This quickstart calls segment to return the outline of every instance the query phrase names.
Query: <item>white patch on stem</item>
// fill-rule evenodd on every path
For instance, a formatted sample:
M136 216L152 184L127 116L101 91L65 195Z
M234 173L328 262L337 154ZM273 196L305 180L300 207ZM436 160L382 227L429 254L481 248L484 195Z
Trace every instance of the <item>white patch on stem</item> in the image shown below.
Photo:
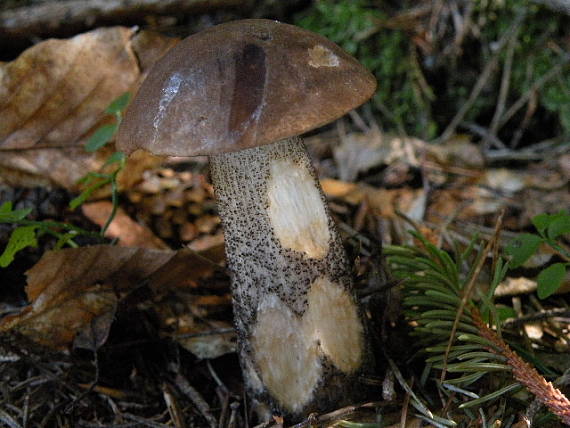
M274 160L271 165L269 182L267 187L269 204L268 213L274 233L284 248L304 253L310 258L315 258L319 259L325 257L329 248L330 233L327 222L327 218L322 200L313 177L306 168L287 160Z
M277 296L270 294L265 296L258 307L257 321L251 339L254 363L258 369L263 383L271 394L285 407L292 412L300 411L310 400L322 376L321 356L325 355L340 370L346 374L352 373L359 369L362 363L364 341L363 329L354 300L344 288L324 277L319 277L311 285L308 295L308 309L302 317L296 316ZM253 368L248 365L247 370L254 380L250 386L259 391L261 383Z
M317 342L298 333L302 331L302 321L288 309L286 305L277 297L269 294L263 301L258 313L256 326L252 334L251 343L256 364L259 370L263 382L271 394L285 407L292 412L299 412L311 398L314 390L321 377L322 367L317 351Z
M335 366L345 373L349 374L357 370L360 366L362 361L363 339L363 327L359 317L356 305L352 297L344 288L332 282L327 277L319 277L312 284L308 296L308 308L303 317L304 336L313 338L318 342L323 353L332 361Z

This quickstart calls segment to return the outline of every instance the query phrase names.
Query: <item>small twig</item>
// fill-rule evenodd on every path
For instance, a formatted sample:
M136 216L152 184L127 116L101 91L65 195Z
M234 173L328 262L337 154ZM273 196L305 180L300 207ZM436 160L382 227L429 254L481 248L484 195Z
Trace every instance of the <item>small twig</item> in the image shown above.
M355 111L357 110L353 110L349 112L349 114L354 124L361 132L366 133L370 132L370 128L369 127L364 121L360 115Z
M231 410L230 417L228 423L228 428L235 428L237 423L238 417L238 412L239 406L240 408L239 402L232 402L230 406Z
M155 428L171 428L171 426L153 421L148 419L144 418L128 413L124 413L123 416L126 419L131 420L138 423L138 426L141 426Z
M433 419L434 416L427 406L419 399L412 389L407 383L404 378L400 370L393 360L389 356L384 349L384 354L389 365L395 377L402 388L409 395L411 400L411 404L423 415Z
M184 334L174 335L171 337L178 340L183 339L200 337L217 335L221 335L235 333L235 328L221 328L218 329L196 333L190 333Z
M408 411L411 395L407 393L404 398L403 405L402 403L402 408L400 420L400 428L406 428L406 426Z
M554 158L570 151L570 141L565 143L562 138L557 138L546 140L528 147L517 150L508 149L494 150L487 151L485 154L485 158L490 161L503 161L518 160L523 161L542 160L546 158Z
M229 390L225 384L223 383L214 370L209 360L206 363L207 366L210 374L214 380L221 389L228 394L229 394Z
M405 128L400 119L394 115L386 105L377 97L375 100L376 105L382 114L395 124L397 129L398 135L404 136L407 135Z
M391 403L376 401L378 402L371 402L355 405L348 406L317 417L312 416L297 424L291 426L288 428L306 428L311 426L311 424L317 424L321 425L335 421L354 413L361 409L373 409L386 406ZM272 421L269 421L255 426L254 428L276 428L280 426Z
M136 422L131 422L133 423L110 424L105 424L105 428L140 428L140 424ZM78 423L80 427L89 428L101 428L102 425L99 423L93 423L85 421L80 420Z
M465 38L469 32L471 25L471 16L472 16L475 4L472 2L465 2L465 10L463 16L459 13L456 2L450 2L451 10L456 34L455 35L452 43L448 44L442 53L445 56L453 53L457 54Z
M180 408L178 401L172 387L168 383L164 382L162 386L163 397L168 410L169 415L172 422L176 428L186 428L183 413Z
M23 427L7 413L4 410L0 409L0 422L4 423L9 428L21 428Z
M488 142L500 141L495 137L499 127L499 122L505 108L505 105L510 85L510 79L514 54L516 43L520 29L520 25L516 32L508 43L505 62L502 75L498 98L495 111L491 123L489 133L489 137L485 137L483 141L483 146L486 147ZM501 142L501 145L497 145L498 148L505 148L505 145Z
M551 318L570 318L570 309L564 308L553 309L547 310L537 313L522 316L518 318L506 321L502 324L504 328L516 328L527 323L547 320Z
M24 399L24 405L22 419L22 424L23 428L27 428L29 420L30 412L30 395L31 393L30 388L28 388Z
M510 27L503 35L497 44L497 47L490 61L487 63L476 82L468 98L451 121L443 132L434 142L439 143L446 141L452 136L460 122L462 121L466 114L472 107L497 65L499 60L501 51L505 45L517 32L525 16L525 13L519 13Z
M553 67L546 73L536 80L526 92L510 107L500 120L498 127L499 129L509 121L515 113L523 107L533 95L538 90L551 79L560 73L566 65L570 64L570 53L563 56L560 62Z
M210 408L208 404L202 396L188 381L182 374L178 373L176 376L175 381L176 385L180 390L183 393L191 400L202 415L206 420L211 428L217 428L217 421L215 417L211 414Z
M538 97L536 92L532 92L528 102L526 111L524 115L523 119L515 131L514 134L509 143L509 147L513 149L517 148L521 139L529 125L530 121L537 109L538 105Z
M492 130L471 122L463 122L458 125L467 129L482 138L483 138L483 146L485 151L489 141L491 143L496 147L502 149L506 149L507 147L504 142L499 139Z

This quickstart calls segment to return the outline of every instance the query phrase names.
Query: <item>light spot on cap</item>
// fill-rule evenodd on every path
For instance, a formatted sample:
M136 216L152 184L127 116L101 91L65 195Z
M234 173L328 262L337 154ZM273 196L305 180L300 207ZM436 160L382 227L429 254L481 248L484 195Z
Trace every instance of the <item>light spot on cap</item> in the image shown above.
M337 67L339 64L339 58L330 50L322 45L318 44L308 49L309 59L309 65L316 68L323 67Z
M323 258L328 253L330 236L324 205L314 179L306 167L287 160L276 160L272 162L270 170L271 174L268 185L268 198L269 202L268 213L273 230L281 245L285 248L304 253L310 258Z
M158 111L153 121L153 126L156 133L165 115L166 110L172 101L178 93L180 87L183 79L183 76L179 73L175 73L170 76L166 85L162 90L161 99L160 97Z

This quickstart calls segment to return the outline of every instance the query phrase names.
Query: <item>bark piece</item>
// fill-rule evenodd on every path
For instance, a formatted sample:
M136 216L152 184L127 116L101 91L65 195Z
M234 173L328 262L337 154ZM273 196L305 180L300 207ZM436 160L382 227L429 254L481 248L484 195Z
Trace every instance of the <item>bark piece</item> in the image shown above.
M98 22L102 21L119 23L128 20L143 20L145 16L152 14L156 15L204 12L221 8L243 6L246 2L242 0L70 0L64 1L60 0L46 2L29 6L5 10L0 13L0 32L7 36L18 37L44 36L58 34L70 28L81 29L92 27Z

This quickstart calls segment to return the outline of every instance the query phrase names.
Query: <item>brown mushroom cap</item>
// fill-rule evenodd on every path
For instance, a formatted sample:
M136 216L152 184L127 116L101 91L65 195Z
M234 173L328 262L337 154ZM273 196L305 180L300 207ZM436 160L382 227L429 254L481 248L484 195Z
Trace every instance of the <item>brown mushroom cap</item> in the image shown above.
M336 45L323 37L298 27L269 20L252 19L236 21L216 26L186 38L173 48L153 67L128 109L119 131L117 142L118 149L129 153L137 149L143 149L155 154L183 156L207 155L244 149L267 144L303 133L335 120L371 97L376 87L376 80L362 65Z

